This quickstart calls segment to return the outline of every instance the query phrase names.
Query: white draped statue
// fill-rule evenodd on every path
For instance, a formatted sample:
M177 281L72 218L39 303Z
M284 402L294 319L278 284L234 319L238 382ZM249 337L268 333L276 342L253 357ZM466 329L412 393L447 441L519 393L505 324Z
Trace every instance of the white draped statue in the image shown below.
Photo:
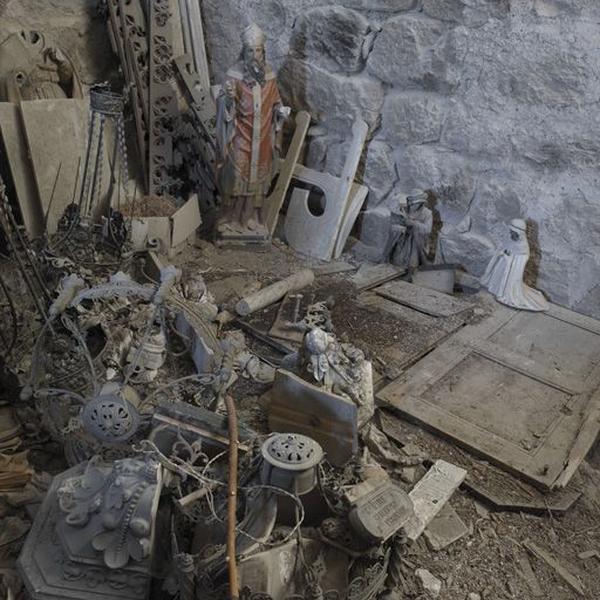
M495 254L490 261L484 274L481 278L481 284L503 304L519 309L534 311L544 311L548 309L549 305L542 293L526 285L523 280L524 271L530 255L530 250L526 235L526 222L521 219L513 219L510 224L510 240L505 248Z

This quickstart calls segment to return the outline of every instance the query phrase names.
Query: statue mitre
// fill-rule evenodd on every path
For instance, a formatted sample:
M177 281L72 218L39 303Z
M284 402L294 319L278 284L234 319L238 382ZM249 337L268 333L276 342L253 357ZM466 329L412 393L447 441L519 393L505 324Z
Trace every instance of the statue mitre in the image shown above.
M261 29L255 23L251 23L248 27L245 28L242 34L242 42L244 47L249 47L253 48L265 45L266 39L265 35Z
M517 219L512 219L509 226L512 230L519 232L526 232L527 227L526 224L525 220L519 218Z

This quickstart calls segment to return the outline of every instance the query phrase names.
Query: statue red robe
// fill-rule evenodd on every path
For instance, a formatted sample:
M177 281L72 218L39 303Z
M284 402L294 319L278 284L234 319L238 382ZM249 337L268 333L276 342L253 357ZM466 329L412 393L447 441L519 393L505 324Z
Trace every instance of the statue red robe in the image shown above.
M221 193L226 204L230 203L231 198L238 196L252 196L255 208L261 208L271 183L275 150L276 131L279 127L278 109L282 105L274 73L267 67L264 86L254 82L249 82L244 79L242 65L228 70L226 87L228 83L233 87L234 93L233 103L228 106L227 97L224 93L219 99L217 115L217 141L220 149L222 162L219 166Z

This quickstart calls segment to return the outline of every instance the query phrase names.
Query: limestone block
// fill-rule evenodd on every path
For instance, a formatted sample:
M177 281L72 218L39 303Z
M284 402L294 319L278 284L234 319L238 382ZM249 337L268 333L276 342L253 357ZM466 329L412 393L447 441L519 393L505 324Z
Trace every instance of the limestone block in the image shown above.
M527 216L535 223L536 242L540 249L537 285L549 294L553 301L571 306L581 301L600 281L600 178L596 170L573 175L564 173L559 176L549 174L541 178L533 179L533 172L529 189L530 197L523 199Z
M436 94L410 92L391 94L386 97L383 108L382 121L382 136L392 144L420 144L439 141L446 112L447 102L444 98Z
M467 34L465 28L458 27L447 32L444 23L416 15L402 15L388 20L384 24L382 30L375 40L373 48L367 62L368 71L389 84L405 89L416 88L439 91L451 91L457 86L460 76L460 65L467 48Z
M338 6L317 7L305 13L294 26L294 33L291 44L293 50L298 57L307 59L312 63L333 72L358 72L362 67L362 46L366 35L369 29L369 24L366 18L355 11Z
M279 73L280 88L285 101L297 109L308 109L317 121L327 121L337 124L341 131L352 124L357 117L361 118L372 128L377 122L383 101L383 86L380 82L363 74L349 77L345 75L329 72L306 61L290 58Z
M451 102L446 113L440 140L444 147L469 155L487 158L495 163L499 157L509 156L512 152L512 146L510 137L514 124L512 113L507 110L500 113L488 106L479 104L475 98L466 97L461 100L456 99Z
M241 49L240 35L242 30L241 23L233 15L240 15L240 0L205 0L202 4L202 14L205 26L204 28L208 53L210 58L210 70L214 78L214 83L221 83L228 69L239 60ZM268 41L267 52L270 50Z
M488 236L499 246L506 238L506 223L514 218L521 218L523 211L521 201L507 172L484 180L480 183L470 208L470 214L473 230Z
M444 32L444 25L434 20L420 18L416 16L409 15L392 18L386 21L376 40L367 64L369 71L384 81L403 86L422 78L429 65L429 49L439 42Z
M317 170L323 170L324 168L328 147L331 143L331 140L326 136L319 136L308 140L308 147L304 164L309 168Z
M578 16L581 11L581 7L576 5L578 3L566 0L534 0L534 10L537 15L546 18L554 18L566 15L572 16L573 15Z
M592 100L597 93L598 80L594 65L588 55L579 51L573 44L568 42L549 25L537 28L529 28L524 32L517 29L510 31L504 36L497 35L488 39L482 38L483 32L479 30L475 36L479 48L485 61L486 67L481 73L479 84L490 97L501 97L506 101L532 105L563 106Z
M332 142L327 149L327 154L325 164L325 171L335 176L340 176L342 172L345 160L350 146L350 140L341 141L337 140Z
M423 0L423 12L429 16L448 22L464 23L470 26L478 26L486 22L491 17L500 19L510 14L510 4L508 0Z
M476 171L477 163L469 160L458 154L447 150L428 146L409 146L398 152L397 163L399 181L396 187L397 193L406 193L413 188L419 188L432 191L437 200L436 208L440 213L444 222L456 223L462 219L468 210L476 188L478 176ZM386 203L393 200L394 191L386 198Z
M227 70L239 60L242 46L240 37L245 27L251 22L256 22L267 36L266 50L268 61L277 72L288 53L292 25L296 15L297 5L281 0L206 0L202 4L202 14L205 27L206 42L210 60L210 71L215 82L220 83L223 79Z
M392 189L397 178L392 147L383 141L373 140L368 146L363 177L363 182L369 189L368 201L370 205L378 204Z
M461 266L470 273L478 277L482 275L490 259L495 251L495 247L490 239L480 234L455 226L450 225L443 227L439 235L436 256L436 262L450 264L456 264Z
M391 212L387 207L380 206L373 209L365 210L362 216L360 239L365 244L373 246L385 246L391 227Z
M590 111L586 108L570 107L561 109L552 108L542 111L532 109L528 119L531 126L527 128L524 123L510 136L514 152L535 166L548 170L567 170L576 171L583 168L593 168L600 163L600 114L596 111Z
M342 0L342 4L347 7L359 10L365 10L382 12L387 13L397 13L410 10L414 8L416 4L416 0Z
M392 231L392 218L390 210L383 206L379 206L373 209L369 209L363 212L362 217L360 231L360 240L352 249L354 256L361 260L378 263L388 261L391 249Z

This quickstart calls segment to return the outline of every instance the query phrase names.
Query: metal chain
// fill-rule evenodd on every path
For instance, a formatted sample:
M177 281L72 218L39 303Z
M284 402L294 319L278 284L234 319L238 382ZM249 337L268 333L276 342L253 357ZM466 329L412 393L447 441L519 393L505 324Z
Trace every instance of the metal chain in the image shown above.
M4 182L0 176L0 227L4 231L7 242L11 249L24 281L32 296L40 315L46 320L47 314L44 301L50 298L50 294L35 262L33 251L29 246L27 238L20 232L7 195Z
M117 139L119 148L120 160L121 183L125 193L125 198L127 198L127 194L129 181L128 176L128 161L127 148L125 136L125 129L123 113L120 113L117 118L116 124L117 130Z
M92 208L99 205L100 194L102 186L102 181L104 142L104 132L106 120L106 116L100 112L99 117L99 124L98 139L94 172L93 175L93 179L92 190L90 194L90 203L86 212L87 216L91 215Z

